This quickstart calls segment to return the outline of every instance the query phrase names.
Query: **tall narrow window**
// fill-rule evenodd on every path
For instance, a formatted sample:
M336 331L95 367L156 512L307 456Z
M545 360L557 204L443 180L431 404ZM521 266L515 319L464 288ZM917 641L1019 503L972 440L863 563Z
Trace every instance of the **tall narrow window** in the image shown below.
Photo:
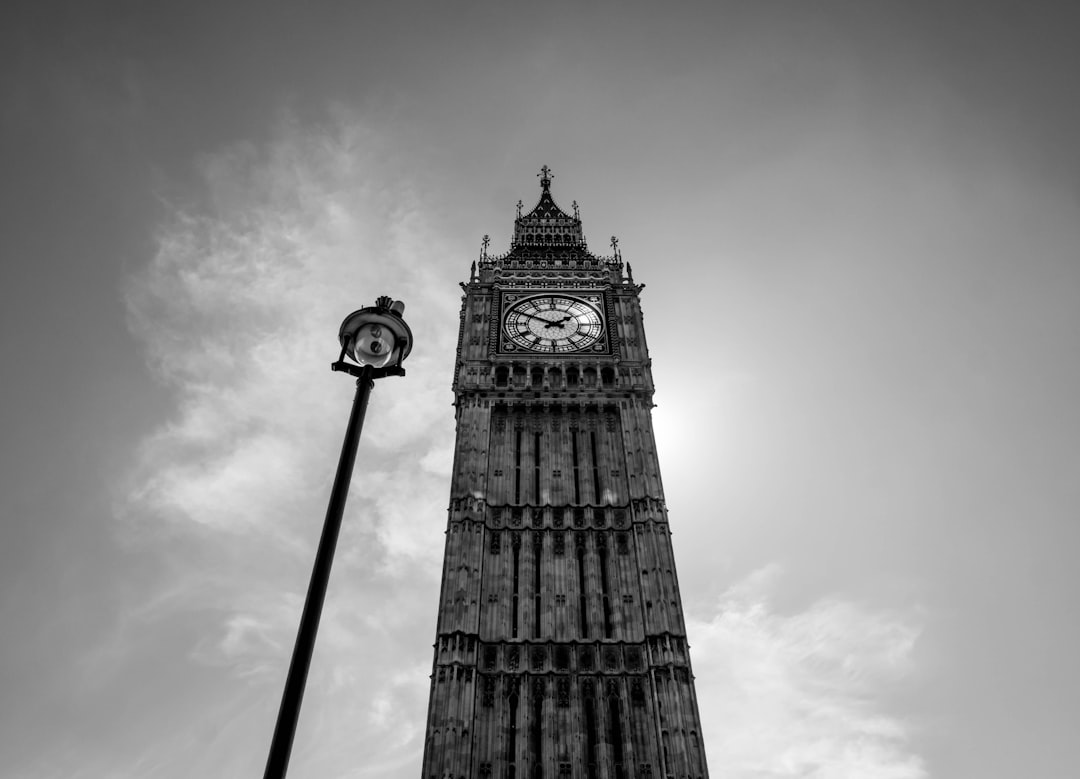
M520 503L521 479L521 461L522 439L522 431L519 429L515 431L515 475L514 498L514 503Z
M615 773L615 779L625 779L626 773L624 767L624 762L619 698L613 695L609 697L609 738L612 745Z
M579 618L581 633L583 639L588 637L587 602L586 587L585 560L585 551L584 544L579 543L577 546L577 554L579 586Z
M507 775L508 779L516 779L516 773L517 721L518 698L517 694L512 694L509 698L509 706L510 710L509 715L509 737L507 741L507 748L506 761L508 766Z
M531 756L533 767L532 775L533 779L540 779L542 775L542 745L544 689L541 681L533 687L532 714L530 726Z
M512 638L518 638L519 599L519 573L520 551L520 545L514 542L513 547L513 579L512 583L513 587L512 600Z
M584 704L586 724L586 746L587 772L588 779L597 779L598 774L597 755L597 729L595 704L590 690L586 690Z
M535 432L533 444L534 464L534 501L537 506L541 505L541 492L540 481L541 469L540 464L541 442L541 432Z
M542 553L542 539L541 534L537 533L534 540L533 581L534 603L534 613L533 638L541 638L541 575Z
M574 430L572 433L572 457L573 475L574 497L574 503L581 504L580 485L580 469L578 439L578 431Z
M601 489L599 473L599 465L597 457L597 441L595 432L590 432L590 437L591 449L594 492L594 500L598 505L601 501Z
M610 596L608 582L608 569L607 548L602 546L599 550L600 570L602 594L602 600L604 624L604 632L605 638L612 638L612 612L610 602Z

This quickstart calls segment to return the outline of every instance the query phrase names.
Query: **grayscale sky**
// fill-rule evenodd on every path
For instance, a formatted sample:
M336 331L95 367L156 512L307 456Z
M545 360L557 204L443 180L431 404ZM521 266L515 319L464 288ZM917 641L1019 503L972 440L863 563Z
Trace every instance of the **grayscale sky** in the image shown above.
M1074 779L1080 712L1080 573L1080 46L1080 5L1064 2L550 2L6 2L0 14L0 337L3 402L0 406L0 775L17 779L231 779L261 774L353 387L330 370L340 318L384 293L403 298L417 341L406 378L382 381L373 396L289 776L412 779L419 774L452 447L451 378L460 289L485 233L505 252L518 199L535 204L541 164L554 169L553 196L565 209L577 200L592 250L606 254L613 233L640 283L658 391L655 418L711 772L720 779Z

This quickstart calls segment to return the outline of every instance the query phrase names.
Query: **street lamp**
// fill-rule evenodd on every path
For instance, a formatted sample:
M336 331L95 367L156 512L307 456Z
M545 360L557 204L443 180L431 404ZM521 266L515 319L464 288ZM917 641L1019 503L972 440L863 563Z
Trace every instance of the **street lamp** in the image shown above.
M412 331L402 317L405 304L382 295L373 307L362 308L347 316L338 331L342 352L330 369L357 377L356 392L348 423L301 619L263 779L281 779L285 776L336 545L369 396L375 379L405 375L402 363L412 349ZM355 361L347 363L346 356Z

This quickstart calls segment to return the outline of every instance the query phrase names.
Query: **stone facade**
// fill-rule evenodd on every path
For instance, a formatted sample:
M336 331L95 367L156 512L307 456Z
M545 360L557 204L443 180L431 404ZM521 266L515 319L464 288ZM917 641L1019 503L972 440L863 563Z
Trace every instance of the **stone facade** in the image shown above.
M640 292L612 239L613 257L596 257L587 249L576 203L570 216L553 203L546 166L538 206L523 216L520 202L510 252L499 256L487 255L488 239L464 289L454 384L457 434L422 779L676 779L707 779L706 763L651 418L653 386L639 300ZM602 333L574 341L576 325L554 308L563 300L597 313L603 322ZM530 307L520 316L521 338L506 329L509 313L523 301Z

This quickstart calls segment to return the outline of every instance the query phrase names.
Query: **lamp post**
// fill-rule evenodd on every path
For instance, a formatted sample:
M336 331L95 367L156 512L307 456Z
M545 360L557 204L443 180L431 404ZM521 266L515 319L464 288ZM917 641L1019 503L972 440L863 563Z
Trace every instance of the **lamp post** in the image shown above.
M338 331L342 352L330 369L356 377L356 392L348 423L301 619L264 774L264 779L281 779L285 776L327 587L329 575L354 466L358 444L370 393L375 379L405 375L402 363L412 349L412 331L402 318L404 304L382 295L373 307L365 307L347 316ZM345 362L349 356L356 362Z

